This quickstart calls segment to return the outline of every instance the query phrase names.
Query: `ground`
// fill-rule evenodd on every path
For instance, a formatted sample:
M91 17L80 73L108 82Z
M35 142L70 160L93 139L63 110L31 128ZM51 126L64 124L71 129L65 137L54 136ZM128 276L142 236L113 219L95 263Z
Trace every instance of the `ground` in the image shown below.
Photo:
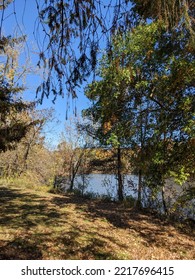
M102 259L149 259L195 259L195 235L194 230L177 226L167 222L145 211L137 211L124 205L111 202L107 203L99 200L90 200L70 195L54 194L50 193L44 188L28 188L22 185L18 186L13 183L5 183L0 185L0 259L53 259L78 259L82 260L95 259L95 260Z

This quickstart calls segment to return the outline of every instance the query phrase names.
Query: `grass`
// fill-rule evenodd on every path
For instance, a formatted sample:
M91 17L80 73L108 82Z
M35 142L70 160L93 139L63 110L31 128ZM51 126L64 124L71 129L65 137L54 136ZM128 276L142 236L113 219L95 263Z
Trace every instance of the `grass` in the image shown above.
M132 208L112 202L106 202L98 200L90 200L83 198L79 198L70 194L66 195L49 193L46 187L42 188L31 188L20 182L20 186L13 181L12 183L0 182L0 259L81 259L173 259L195 259L195 237L194 232L191 228L182 229L159 219L153 215L143 211L138 213Z

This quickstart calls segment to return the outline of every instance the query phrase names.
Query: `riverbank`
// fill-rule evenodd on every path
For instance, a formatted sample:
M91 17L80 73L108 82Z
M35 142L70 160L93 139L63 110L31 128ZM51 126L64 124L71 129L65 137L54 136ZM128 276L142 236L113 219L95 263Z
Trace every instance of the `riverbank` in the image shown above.
M190 228L185 228L174 225L161 220L150 213L144 212L137 212L133 209L120 204L109 202L109 203L97 200L89 200L71 195L62 195L49 193L47 188L30 188L23 185L9 184L4 183L0 185L0 259L112 259L195 259L195 232Z

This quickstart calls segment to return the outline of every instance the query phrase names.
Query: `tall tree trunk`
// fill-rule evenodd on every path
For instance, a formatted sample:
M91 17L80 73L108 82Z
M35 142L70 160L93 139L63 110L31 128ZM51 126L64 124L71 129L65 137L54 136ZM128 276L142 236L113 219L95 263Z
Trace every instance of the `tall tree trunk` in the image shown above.
M138 174L138 195L136 203L136 207L141 208L142 206L141 200L142 188L142 173L141 169L139 169Z
M72 191L73 191L74 183L74 181L75 177L72 177L70 182L70 186L69 190Z
M144 117L142 112L142 108L140 106L140 118L141 116L140 123L140 159L138 173L138 194L136 204L135 206L138 208L142 208L141 198L142 192L142 164L144 159L143 158L143 152L144 140L146 132L146 130L147 116L145 119L145 126L144 123Z
M74 163L73 166L71 166L70 181L70 185L69 190L72 191L74 186L74 182L75 176L76 175L74 169Z
M165 192L164 185L163 185L161 193L162 197L163 209L166 215L168 215L168 210L165 199Z
M79 168L82 162L83 156L84 156L84 152L82 152L79 156L79 157L76 163L73 163L75 162L71 160L70 176L70 186L69 190L72 191L74 187L74 184L75 178L77 174Z
M28 168L27 161L29 154L31 146L31 143L27 143L26 151L25 152L23 158L23 171L22 169L21 173L27 170Z
M164 131L163 138L163 152L164 162L162 168L162 172L164 178L164 174L166 173L166 131ZM163 179L163 184L161 192L162 198L163 209L166 215L168 215L168 210L165 199L165 186L164 188L165 183Z
M21 174L28 169L28 165L27 162L29 155L31 149L33 144L33 140L34 140L36 135L36 131L34 131L32 136L26 144L26 148L23 158L23 167L20 173Z
M117 149L117 171L118 187L118 197L119 201L123 201L124 198L123 193L123 183L121 171L122 171L121 153L121 149L120 144Z

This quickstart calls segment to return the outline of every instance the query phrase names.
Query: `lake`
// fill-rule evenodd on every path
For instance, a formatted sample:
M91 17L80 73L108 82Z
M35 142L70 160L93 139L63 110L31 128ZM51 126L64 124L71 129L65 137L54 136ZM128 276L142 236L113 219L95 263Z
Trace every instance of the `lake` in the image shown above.
M99 196L106 195L113 199L113 200L117 199L117 186L118 182L116 176L117 175L107 174L92 174L88 175L84 175L84 178L82 175L78 175L75 180L75 188L77 188L82 189L82 185L87 186L83 189L84 193L91 192L91 193L99 195ZM124 189L124 196L128 196L130 195L135 197L137 188L138 179L136 175L123 175Z
M116 175L108 174L90 174L88 175L77 175L74 182L74 189L79 189L82 194L91 193L95 197L107 196L112 200L117 200L117 187L118 183ZM175 183L173 179L167 179L165 186L165 196L166 206L170 213L177 216L181 217L189 217L195 220L195 200L193 196L190 200L183 201L186 203L180 203L182 196L185 197L186 193L186 190L190 190L190 189L195 183L195 182L185 183L184 185L180 186ZM142 190L142 203L143 207L147 207L151 208L156 209L160 212L164 212L162 201L162 195L160 191L153 199L151 199L150 190L146 188ZM138 177L135 175L129 175L125 174L127 175L123 175L124 189L124 197L130 196L137 199ZM69 187L70 183L67 177L62 177L57 183L60 187L66 191ZM190 184L190 188L188 184Z
M102 196L106 195L113 200L117 200L117 185L118 181L117 180L116 175L108 174L92 174L88 175L77 175L75 181L74 187L80 189L84 194L88 192L92 193L98 196ZM165 187L165 197L167 208L171 211L175 211L178 215L185 216L189 217L195 220L195 199L190 200L189 202L181 207L180 205L176 206L175 203L177 199L183 194L187 186L184 184L183 186L179 186L171 179L167 179ZM135 175L123 175L124 189L124 197L131 196L137 199L138 177ZM145 190L144 195L142 191L142 202L143 206L148 207L152 207L159 210L160 212L164 212L162 204L162 199L161 192L159 192L155 199L152 202L148 200L147 190ZM82 185L86 186L82 189Z

